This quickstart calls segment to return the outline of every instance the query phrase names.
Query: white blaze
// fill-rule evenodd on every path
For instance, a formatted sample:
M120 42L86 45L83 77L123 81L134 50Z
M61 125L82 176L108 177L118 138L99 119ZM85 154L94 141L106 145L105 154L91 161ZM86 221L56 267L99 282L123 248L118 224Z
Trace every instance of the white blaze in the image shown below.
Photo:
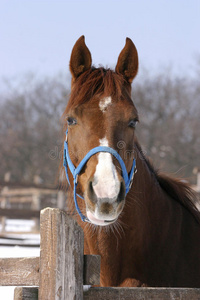
M108 198L112 201L116 200L117 197L119 193L120 188L120 184L117 173L116 168L113 163L112 160L112 156L110 153L100 152L98 155L98 162L94 176L93 187L95 193L98 198ZM108 139L104 138L100 140L100 146L108 146Z
M106 97L101 100L100 99L99 106L100 110L103 112L105 112L106 108L112 103L112 99L109 95L109 97Z

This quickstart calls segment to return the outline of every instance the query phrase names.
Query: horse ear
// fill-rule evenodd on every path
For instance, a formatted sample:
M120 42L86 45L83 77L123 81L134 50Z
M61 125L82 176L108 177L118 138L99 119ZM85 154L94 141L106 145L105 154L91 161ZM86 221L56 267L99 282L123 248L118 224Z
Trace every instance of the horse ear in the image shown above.
M91 59L91 54L85 43L85 39L84 35L77 40L72 50L70 61L70 71L74 80L81 74L91 68L92 58Z
M138 70L138 57L137 50L134 44L130 38L126 38L126 42L125 46L122 50L118 58L118 60L115 71L123 75L130 84L136 75Z

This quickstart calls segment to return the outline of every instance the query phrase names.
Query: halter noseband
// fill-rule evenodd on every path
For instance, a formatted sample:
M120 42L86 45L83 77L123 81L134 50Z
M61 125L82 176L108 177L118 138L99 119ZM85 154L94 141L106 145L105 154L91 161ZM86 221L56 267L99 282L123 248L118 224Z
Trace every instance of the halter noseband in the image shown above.
M69 155L68 144L67 136L68 132L68 129L66 132L66 139L64 143L64 160L63 164L65 168L66 176L68 183L70 184L68 173L68 166L73 177L74 189L74 200L76 209L80 216L83 222L84 221L90 222L88 218L82 214L78 205L77 200L77 196L83 199L85 199L84 198L76 193L76 189L78 182L78 176L84 166L90 158L92 156L99 152L106 152L112 154L118 161L120 165L122 170L122 174L125 184L126 192L125 190L125 194L126 196L131 187L133 180L134 175L136 172L136 161L134 158L131 170L129 174L127 172L126 167L123 160L116 150L110 147L104 146L99 146L94 148L89 151L76 168L75 167L72 162Z

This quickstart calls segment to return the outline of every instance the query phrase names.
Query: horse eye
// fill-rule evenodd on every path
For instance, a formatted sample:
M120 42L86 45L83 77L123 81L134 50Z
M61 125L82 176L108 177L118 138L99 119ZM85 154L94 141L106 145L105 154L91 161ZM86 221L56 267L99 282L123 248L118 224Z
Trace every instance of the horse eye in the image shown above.
M68 117L67 119L67 123L69 126L77 124L77 123L76 119L72 117Z
M136 118L135 120L131 120L128 125L129 127L134 128L135 128L138 122L138 121Z

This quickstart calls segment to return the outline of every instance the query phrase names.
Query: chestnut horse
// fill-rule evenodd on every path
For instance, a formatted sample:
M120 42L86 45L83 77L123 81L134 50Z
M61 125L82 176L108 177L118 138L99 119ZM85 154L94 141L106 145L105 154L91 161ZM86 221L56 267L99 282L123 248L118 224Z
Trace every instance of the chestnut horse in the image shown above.
M135 128L139 118L137 110L131 98L131 84L138 71L138 57L136 48L131 39L127 38L125 46L119 56L115 71L101 67L97 69L91 65L91 55L82 36L77 41L73 48L70 61L70 69L72 76L71 95L64 114L66 121L67 139L64 150L64 164L69 182L74 191L73 198L73 210L77 209L79 214L75 216L84 232L84 254L97 254L101 256L101 269L100 286L133 286L200 287L200 215L192 201L194 196L188 185L184 182L159 173L153 167L142 151L135 134ZM130 188L132 176L134 184ZM135 170L134 161L137 166L137 174Z

